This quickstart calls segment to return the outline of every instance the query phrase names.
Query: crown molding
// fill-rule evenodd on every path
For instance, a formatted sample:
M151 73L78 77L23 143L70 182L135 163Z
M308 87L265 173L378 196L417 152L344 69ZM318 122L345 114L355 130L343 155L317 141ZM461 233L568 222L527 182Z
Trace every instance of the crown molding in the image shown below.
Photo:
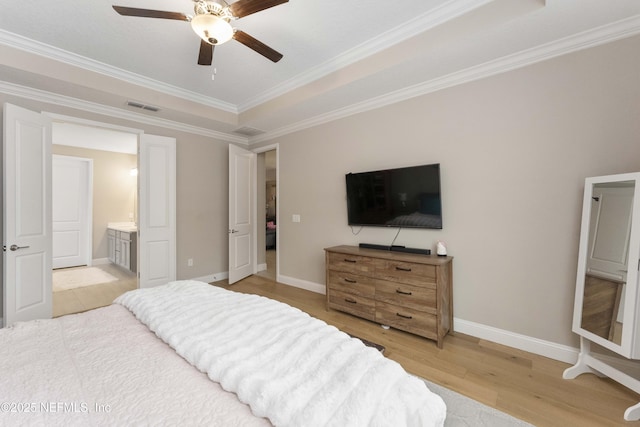
M270 89L242 104L238 105L238 111L241 113L298 88L299 88L390 47L469 12L486 4L490 3L495 0L452 0L439 6L373 38L337 56Z
M238 106L171 85L60 49L56 47L13 33L0 29L0 43L10 47L114 78L136 85L229 112L237 114L325 76L342 68L441 24L495 0L450 0L450 1L395 28L380 34L373 39L361 44L305 73L276 86L247 102Z
M218 139L228 142L250 145L266 141L298 131L363 112L375 109L465 83L524 67L532 64L636 35L640 33L640 14L620 21L580 33L552 42L510 55L380 96L355 104L288 125L261 135L249 138L160 118L152 117L129 111L62 95L0 81L0 93L63 106L112 117ZM37 43L38 48L47 47L42 53L32 49L31 52L55 59L48 50L59 50L53 47ZM6 42L6 36L14 37L14 34L0 30L0 43ZM17 40L31 43L31 40L17 36ZM459 5L464 2L454 2Z
M23 36L0 29L0 44L61 62L66 64L110 77L159 92L225 111L237 114L238 110L234 104L228 103L171 85L97 61L72 53L56 47L27 38Z
M571 53L609 43L618 40L640 34L640 14L616 22L586 31L551 42L456 72L364 101L301 121L249 139L250 145L266 141L291 133L353 115L375 109L448 88L510 71Z
M119 119L130 120L135 122L213 138L228 142L236 143L244 145L248 145L248 138L221 132L209 129L156 117L152 117L138 113L97 103L66 96L19 85L3 81L0 81L0 93L41 102L62 106Z

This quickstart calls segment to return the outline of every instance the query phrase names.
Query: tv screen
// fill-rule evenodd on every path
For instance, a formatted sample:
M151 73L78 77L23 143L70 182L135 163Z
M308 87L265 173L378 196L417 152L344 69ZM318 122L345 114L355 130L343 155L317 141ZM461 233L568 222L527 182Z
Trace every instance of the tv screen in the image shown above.
M407 227L418 228L442 229L442 221L440 182L440 165L436 164L358 173L350 173L346 175L348 222L351 226Z

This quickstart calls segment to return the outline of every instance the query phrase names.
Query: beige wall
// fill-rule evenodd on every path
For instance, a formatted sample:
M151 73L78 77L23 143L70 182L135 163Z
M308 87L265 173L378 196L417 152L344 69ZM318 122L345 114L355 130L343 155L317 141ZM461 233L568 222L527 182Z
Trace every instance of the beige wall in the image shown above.
M195 135L173 133L159 130L154 133L161 135L175 136L177 140L177 277L181 279L202 277L228 271L228 145L208 138ZM188 258L194 258L194 267L187 267Z
M59 145L53 145L52 150L53 154L93 159L93 245L92 256L94 260L108 258L107 223L112 222L133 222L136 217L130 219L129 214L136 215L135 211L137 178L130 175L130 170L137 167L137 156L135 155Z
M345 173L430 163L441 163L444 230L402 230L395 244L433 249L437 240L444 240L454 260L454 314L456 318L574 347L578 342L571 329L582 192L585 177L640 170L640 78L640 37L635 37L445 90L278 138L280 153L280 274L290 278L324 284L324 247L362 242L390 244L398 229L365 228L357 235L347 226ZM292 223L291 214L301 214L301 223Z

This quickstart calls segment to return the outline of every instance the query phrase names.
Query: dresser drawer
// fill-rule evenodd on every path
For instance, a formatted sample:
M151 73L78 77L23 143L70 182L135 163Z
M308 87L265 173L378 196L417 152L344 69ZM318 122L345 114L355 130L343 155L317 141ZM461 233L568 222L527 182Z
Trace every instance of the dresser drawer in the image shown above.
M352 246L342 245L325 249L326 269L326 309L334 309L436 341L438 348L442 348L444 336L450 331L453 322L452 303L452 258L378 250Z
M436 301L437 295L435 284L429 284L422 286L416 286L403 283L397 283L379 280L375 281L375 300L415 310L436 314L437 305Z
M428 338L433 339L437 339L438 335L437 330L437 315L411 309L406 307L401 307L378 301L376 301L375 322L386 325Z
M329 297L329 306L332 308L349 313L368 320L375 321L375 311L376 307L375 302L372 298L368 298L343 292L336 290L331 290Z
M433 283L435 286L436 278L436 267L433 265L405 262L392 260L378 260L376 272L378 278L390 281L394 281L408 284L421 285L427 283Z
M355 274L361 274L369 276L373 275L375 268L375 264L372 258L355 255L336 253L329 253L329 260L328 269L338 271L349 272Z
M374 279L346 272L330 270L327 283L331 290L336 290L356 295L364 296L373 299L375 295L375 290Z

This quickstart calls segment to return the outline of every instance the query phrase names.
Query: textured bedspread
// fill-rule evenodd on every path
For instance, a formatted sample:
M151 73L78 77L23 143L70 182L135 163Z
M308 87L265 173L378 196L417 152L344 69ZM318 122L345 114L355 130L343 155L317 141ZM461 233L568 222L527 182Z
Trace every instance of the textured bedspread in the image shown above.
M234 394L227 392L189 364L143 325L125 307L114 305L108 307L55 319L18 323L12 328L0 329L0 426L269 426L268 420L255 417L247 406L239 402Z
M407 374L399 364L383 357L380 353L321 321L287 305L263 297L232 292L196 281L179 281L155 288L132 291L115 300L128 308L145 324L189 362L220 384L226 390L235 392L240 400L248 404L256 416L269 418L275 426L438 426L443 424L446 410L442 399L428 390L422 381Z

